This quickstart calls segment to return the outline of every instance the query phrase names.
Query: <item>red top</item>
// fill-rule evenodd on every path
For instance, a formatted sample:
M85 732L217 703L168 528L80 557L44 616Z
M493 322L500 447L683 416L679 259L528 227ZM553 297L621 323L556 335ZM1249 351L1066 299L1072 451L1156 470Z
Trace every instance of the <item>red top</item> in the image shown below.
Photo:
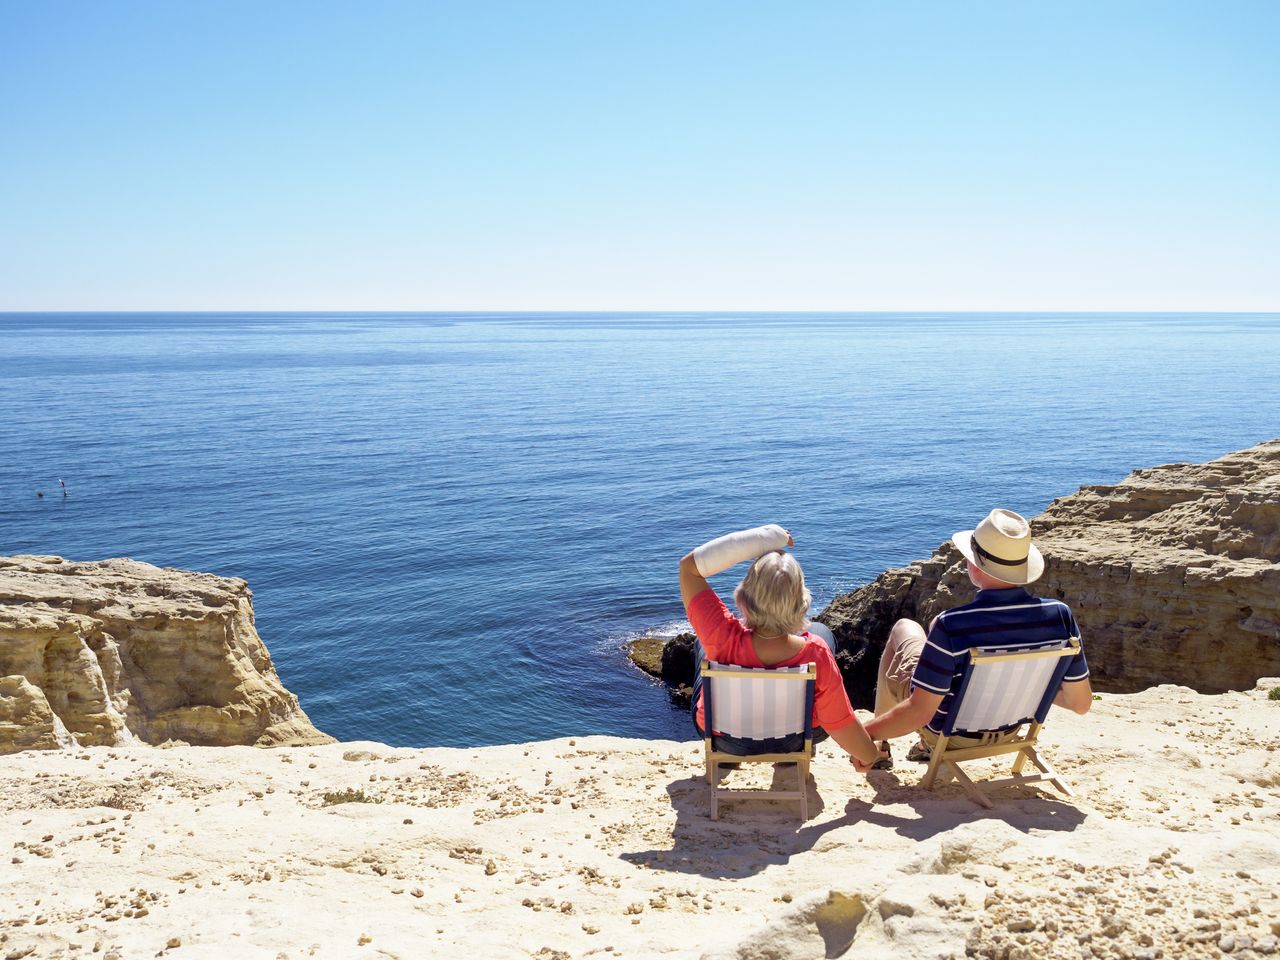
M695 595L688 605L688 616L709 660L751 668L765 668L756 653L752 643L752 632L730 613L713 589L707 588ZM813 662L817 667L813 713L813 723L829 731L842 728L853 722L855 717L832 652L823 640L807 633L803 635L805 642L803 649L789 660L767 666L770 668L790 667ZM704 711L700 689L696 712L699 727L705 729Z

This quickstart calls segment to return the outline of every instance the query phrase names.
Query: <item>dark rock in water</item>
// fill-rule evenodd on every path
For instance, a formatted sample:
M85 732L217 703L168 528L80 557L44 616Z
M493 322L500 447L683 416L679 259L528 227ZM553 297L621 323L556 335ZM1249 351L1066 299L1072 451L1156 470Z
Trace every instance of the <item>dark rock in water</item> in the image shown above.
M667 640L650 637L639 638L628 645L628 656L636 666L650 675L662 680L667 686L669 695L674 702L680 705L690 704L695 669L694 654L695 635L689 631Z
M695 660L695 634L686 631L671 639L663 647L661 667L661 678L668 684L674 687L691 687L697 667Z
M654 637L644 637L632 641L628 644L627 653L629 659L644 672L659 679L662 673L661 668L663 651L665 640Z
M846 692L854 709L872 710L874 705L874 695L877 673L878 655L870 656L866 646L856 650L843 648L838 645L836 657L837 665L841 672Z

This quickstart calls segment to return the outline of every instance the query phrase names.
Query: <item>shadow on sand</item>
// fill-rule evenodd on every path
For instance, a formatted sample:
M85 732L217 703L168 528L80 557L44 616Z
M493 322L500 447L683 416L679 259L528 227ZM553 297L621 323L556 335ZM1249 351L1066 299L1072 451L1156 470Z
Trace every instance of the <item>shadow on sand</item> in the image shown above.
M818 824L811 821L827 807L812 776L808 779L810 824L800 824L797 804L757 800L722 803L719 821L710 820L710 789L701 774L675 780L666 788L676 817L671 849L623 852L621 859L653 869L720 879L749 877L811 848L828 833L863 822L886 828L909 840L922 841L970 822L1002 821L1018 831L1070 831L1082 823L1086 815L1070 802L1032 788L1012 788L992 793L996 808L986 811L970 801L955 783L928 792L913 782L906 784L890 771L872 771L867 781L875 794L870 801L852 797L845 802L842 815ZM774 770L774 787L793 788L795 773L790 769ZM899 813L902 806L909 807L913 815Z

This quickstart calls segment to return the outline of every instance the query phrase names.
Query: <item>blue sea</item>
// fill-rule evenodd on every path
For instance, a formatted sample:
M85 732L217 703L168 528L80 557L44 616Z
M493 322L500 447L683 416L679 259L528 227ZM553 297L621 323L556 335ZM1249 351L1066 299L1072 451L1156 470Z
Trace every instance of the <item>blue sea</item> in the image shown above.
M920 556L997 504L1031 515L1083 484L1114 483L1137 466L1208 459L1280 434L1280 315L697 314L0 314L0 553L57 554L77 560L120 556L246 578L254 591L258 626L284 680L318 726L341 739L374 739L397 745L477 745L586 734L689 738L688 716L625 659L627 638L681 627L677 559L704 539L744 526L777 521L793 531L816 605Z

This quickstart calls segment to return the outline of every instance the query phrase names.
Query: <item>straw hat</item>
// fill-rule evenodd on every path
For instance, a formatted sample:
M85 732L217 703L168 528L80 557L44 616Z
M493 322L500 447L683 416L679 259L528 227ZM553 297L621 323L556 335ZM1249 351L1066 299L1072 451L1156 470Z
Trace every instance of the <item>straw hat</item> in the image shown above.
M960 531L953 536L952 542L968 560L984 572L1002 581L1013 584L1028 584L1039 578L1044 571L1044 560L1040 552L1032 543L1029 523L1024 517L1012 511L996 508L974 530Z

